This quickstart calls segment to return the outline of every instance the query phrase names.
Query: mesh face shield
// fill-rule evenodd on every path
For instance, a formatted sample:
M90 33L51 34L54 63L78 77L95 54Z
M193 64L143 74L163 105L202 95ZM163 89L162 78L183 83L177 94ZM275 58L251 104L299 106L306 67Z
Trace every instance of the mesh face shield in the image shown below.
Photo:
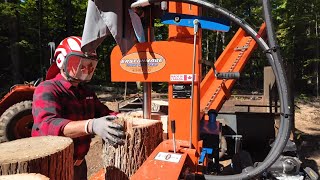
M80 53L71 53L66 56L65 64L64 69L67 77L78 81L82 81L86 82L90 81L93 75L97 65L98 61L96 57L87 57L84 55Z

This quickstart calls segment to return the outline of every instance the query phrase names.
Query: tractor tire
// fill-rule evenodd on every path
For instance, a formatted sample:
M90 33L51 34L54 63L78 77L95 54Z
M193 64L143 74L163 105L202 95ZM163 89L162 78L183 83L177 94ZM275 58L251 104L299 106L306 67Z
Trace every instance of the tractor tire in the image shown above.
M24 101L14 104L3 113L0 118L0 143L14 140L29 137L31 137L31 131L33 123L32 108L32 101L28 100L29 101Z

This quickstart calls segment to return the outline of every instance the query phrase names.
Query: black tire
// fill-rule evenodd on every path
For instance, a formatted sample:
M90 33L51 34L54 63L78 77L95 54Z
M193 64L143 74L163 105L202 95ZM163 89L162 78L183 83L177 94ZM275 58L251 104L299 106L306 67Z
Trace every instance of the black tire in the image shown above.
M23 101L13 105L9 108L1 115L0 120L0 143L3 142L10 141L23 138L30 137L31 135L31 129L33 124L32 109L32 101Z

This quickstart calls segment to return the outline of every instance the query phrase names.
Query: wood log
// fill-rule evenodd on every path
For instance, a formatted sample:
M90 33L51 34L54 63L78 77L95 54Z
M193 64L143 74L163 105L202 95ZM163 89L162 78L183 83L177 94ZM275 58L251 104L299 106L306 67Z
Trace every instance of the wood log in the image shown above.
M74 154L73 142L71 138L56 136L43 136L39 137L31 137L3 143L0 144L0 175L5 175L25 173L39 173L48 177L51 179L64 179L68 180L73 179L73 152Z
M121 121L125 124L126 134L125 144L115 147L105 142L103 146L103 151L102 155L104 163L104 166L106 170L105 179L120 180L124 180L129 179L131 175L133 175L147 158L153 151L162 141L162 133L163 135L162 125L161 121L157 120L141 119L137 118L133 118L129 116L125 116L118 119L118 122Z
M17 174L9 175L0 176L0 180L23 180L21 179L26 180L49 180L49 178L43 175L34 173L25 173L21 174Z

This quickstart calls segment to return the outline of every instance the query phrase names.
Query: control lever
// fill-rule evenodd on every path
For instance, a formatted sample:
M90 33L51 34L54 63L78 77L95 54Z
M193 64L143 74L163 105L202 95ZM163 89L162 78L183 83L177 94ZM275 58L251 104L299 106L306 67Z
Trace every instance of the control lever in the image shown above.
M239 79L240 77L240 73L238 72L217 72L216 68L215 67L213 63L212 67L215 75L218 79Z
M239 79L240 77L240 73L238 72L218 72L215 67L214 62L213 62L206 60L202 60L202 64L203 63L206 65L211 66L214 72L214 76L215 74L216 78L221 79Z
M171 127L172 135L173 145L174 153L176 153L176 148L175 133L175 128L176 130L175 125L175 120L172 120L171 123Z
M219 79L239 79L240 77L240 73L238 72L218 72L220 73L216 73L215 76Z

